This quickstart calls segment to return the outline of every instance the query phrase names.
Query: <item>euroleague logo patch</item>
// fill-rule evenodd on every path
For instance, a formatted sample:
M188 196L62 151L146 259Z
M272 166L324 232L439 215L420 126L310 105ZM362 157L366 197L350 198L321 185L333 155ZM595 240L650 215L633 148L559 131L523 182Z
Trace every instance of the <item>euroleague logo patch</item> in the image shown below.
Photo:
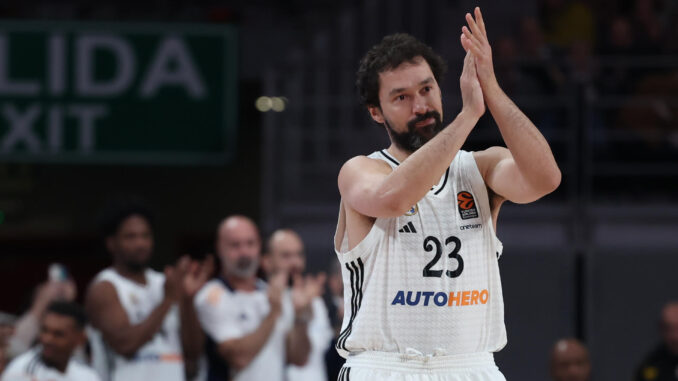
M465 220L467 219L478 218L478 213L473 196L470 192L463 191L458 193L457 198L458 203L458 207L461 218Z

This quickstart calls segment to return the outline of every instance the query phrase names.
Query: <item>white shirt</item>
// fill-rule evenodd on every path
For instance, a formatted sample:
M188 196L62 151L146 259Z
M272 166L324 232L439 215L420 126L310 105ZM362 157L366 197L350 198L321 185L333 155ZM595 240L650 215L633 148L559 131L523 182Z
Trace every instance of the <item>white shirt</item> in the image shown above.
M221 279L212 279L198 293L195 298L195 305L199 320L204 330L214 342L219 343L229 340L241 338L255 331L268 314L270 309L266 288L266 283L260 280L257 283L257 290L250 292L239 291L230 289ZM290 294L286 292L283 298L282 313L276 322L275 326L265 345L246 368L236 373L232 373L234 381L283 381L286 361L286 335L291 330L294 320L294 313Z
M64 373L45 364L41 357L40 348L34 348L14 359L7 367L2 375L1 381L100 381L100 378L94 370L83 364L77 362L71 358Z
M495 234L487 189L471 152L459 151L437 184L405 214L392 218L377 218L367 236L350 251L345 230L345 215L341 212L335 239L336 251L341 264L344 287L344 319L336 347L342 356L363 351L375 351L432 355L451 355L469 353L499 351L506 343L502 290L497 260L503 248ZM394 168L400 164L383 150L370 154L370 158L382 160Z
M166 381L185 381L181 341L180 334L180 320L177 306L175 304L165 316L160 330L130 358L119 355L103 342L102 335L94 329L88 327L88 334L92 349L92 364L102 377L115 381L147 381L156 379ZM104 270L95 277L95 282L109 281L114 287L119 300L128 317L130 324L135 325L147 319L152 312L164 300L164 274L148 269L145 274L146 284L139 284L121 276L114 270L109 268Z
M327 376L325 360L325 354L331 344L332 339L334 334L330 322L326 306L322 298L318 297L312 301L313 316L308 325L308 335L311 345L311 349L307 364L301 367L293 365L289 365L287 369L287 380L292 381L323 381L327 380Z

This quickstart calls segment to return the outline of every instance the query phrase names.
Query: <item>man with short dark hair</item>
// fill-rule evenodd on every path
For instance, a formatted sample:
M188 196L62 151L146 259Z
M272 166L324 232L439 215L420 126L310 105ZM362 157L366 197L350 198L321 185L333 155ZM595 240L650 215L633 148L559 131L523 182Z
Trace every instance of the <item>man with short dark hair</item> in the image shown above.
M498 262L503 247L495 232L500 206L506 201L525 203L534 201L555 190L560 182L561 174L547 142L536 127L502 91L494 74L491 49L480 10L476 7L474 16L466 14L467 26L462 27L461 44L466 51L460 83L463 106L460 112L448 126L443 125L441 82L445 66L430 47L405 34L387 36L369 51L361 61L356 83L371 118L385 128L391 142L388 148L347 160L337 177L341 200L334 248L342 265L345 296L344 321L336 348L348 359L339 376L340 380L505 380L494 363L493 354L506 344L502 292ZM493 147L477 152L462 151L461 147L485 110L486 103L508 147Z
M209 262L198 263L187 257L182 257L175 266L166 266L164 274L150 269L149 263L154 247L152 216L149 210L137 200L123 200L110 205L102 221L106 247L112 256L113 265L98 274L90 286L86 297L85 306L92 325L93 365L104 376L109 376L112 381L147 381L155 379L182 381L191 378L196 374L204 338L198 322L193 304L193 298L209 277L211 270Z
M568 338L559 340L555 343L551 351L550 366L551 376L554 381L589 381L591 376L591 365L589 352L585 345L579 340L572 338Z
M644 358L637 371L635 377L635 381L674 381L678 380L678 301L673 301L666 304L661 311L660 324L660 329L662 341L657 347Z
M98 375L90 368L73 360L72 357L75 350L86 342L86 337L84 330L86 319L83 310L76 304L68 302L54 302L48 307L41 320L41 325L39 337L39 346L18 357L9 364L1 379L3 381L100 381Z

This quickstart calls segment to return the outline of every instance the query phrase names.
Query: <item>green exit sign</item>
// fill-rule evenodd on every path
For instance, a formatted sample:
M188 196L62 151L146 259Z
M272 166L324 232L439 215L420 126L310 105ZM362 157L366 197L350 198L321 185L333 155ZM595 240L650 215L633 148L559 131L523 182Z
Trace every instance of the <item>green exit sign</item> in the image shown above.
M224 163L232 156L235 146L237 98L237 37L233 27L209 25L9 22L0 21L0 160L5 161L171 164L199 164Z

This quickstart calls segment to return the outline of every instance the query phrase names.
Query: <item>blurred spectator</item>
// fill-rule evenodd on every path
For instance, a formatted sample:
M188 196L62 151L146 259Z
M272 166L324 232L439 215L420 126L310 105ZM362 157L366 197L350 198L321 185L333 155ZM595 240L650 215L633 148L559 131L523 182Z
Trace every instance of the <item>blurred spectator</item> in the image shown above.
M325 359L328 377L329 380L336 380L341 369L345 362L345 359L339 355L335 348L336 343L341 330L343 320L344 310L343 283L340 261L339 263L336 257L331 260L328 272L327 289L324 297L333 330L333 339L330 346L330 349L326 352Z
M306 282L297 279L291 293L286 291L288 275L282 272L272 275L268 284L256 276L261 254L261 242L258 229L252 220L243 216L232 216L224 220L218 227L216 243L217 253L222 264L220 277L212 280L199 292L195 302L201 323L208 336L209 380L227 380L232 377L235 381L284 380L286 364L304 365L308 358L310 347L307 322L316 286L313 280Z
M17 319L16 316L9 314L0 312L0 347L5 348L10 338L13 336L15 324Z
M330 323L327 309L321 296L322 290L316 290L317 296L312 300L312 314L308 318L308 335L311 346L308 361L304 366L291 365L287 367L287 380L304 381L319 381L328 379L324 361L325 353L329 348L334 334ZM287 273L293 279L302 277L306 267L306 259L303 242L298 234L292 230L282 229L274 232L268 240L262 262L262 266L267 274L272 275L281 272ZM320 273L318 287L324 287L326 275Z
M579 0L540 0L540 14L546 37L548 43L564 51L575 42L580 41L586 42L592 45L595 43L595 29L593 12L586 2Z
M647 146L655 150L678 148L678 104L674 100L678 86L678 69L673 72L650 74L639 80L634 95L620 111L618 123L619 126L635 132Z
M651 55L656 55L661 54L662 50L663 28L663 21L658 10L658 3L654 0L635 0L633 12L633 24L637 26L636 34L642 43L638 45L638 52L642 54Z
M589 381L591 374L591 365L588 350L583 343L576 339L570 338L558 340L554 345L551 354L551 361L550 366L551 372L551 376L554 381Z
M96 381L100 379L92 369L72 359L75 350L86 342L86 336L84 331L85 323L85 314L79 306L70 302L55 302L50 304L45 313L41 318L41 327L39 337L39 346L14 359L8 366L1 379L3 381Z
M34 344L39 332L41 319L49 304L55 301L63 301L70 302L74 301L77 295L77 289L74 282L70 279L65 280L50 280L38 286L35 293L31 307L20 319L16 321L13 327L8 329L12 330L12 334L8 339L6 353L7 358L11 359L25 352Z
M210 275L211 269L209 263L201 264L192 261L187 257L181 258L175 267L167 267L164 274L150 269L148 265L153 251L154 242L150 212L140 202L127 200L110 205L103 218L103 226L106 248L112 254L113 265L98 274L90 286L86 298L86 307L93 329L91 337L93 364L103 377L115 381L183 380L194 376L198 372L197 363L203 347L204 337L199 325L193 304L193 297L205 283Z
M601 47L601 52L604 56L608 56L608 61L598 77L599 90L606 95L619 95L628 94L633 87L633 79L634 73L630 65L624 61L633 55L638 54L636 50L636 43L632 28L631 23L627 18L621 16L617 16L612 19L609 25L606 37Z
M662 341L653 351L649 353L639 366L635 376L635 381L661 381L678 380L678 300L665 305L661 314L660 328Z
M536 19L531 17L527 17L522 19L520 23L519 42L520 53L523 63L522 73L524 78L521 82L521 93L527 93L533 95L553 95L565 81L565 78L562 72L555 63L552 50L545 42L544 36L540 26Z
M0 375L2 375L6 367L8 361L7 357L6 346L2 345L1 347L0 345Z

